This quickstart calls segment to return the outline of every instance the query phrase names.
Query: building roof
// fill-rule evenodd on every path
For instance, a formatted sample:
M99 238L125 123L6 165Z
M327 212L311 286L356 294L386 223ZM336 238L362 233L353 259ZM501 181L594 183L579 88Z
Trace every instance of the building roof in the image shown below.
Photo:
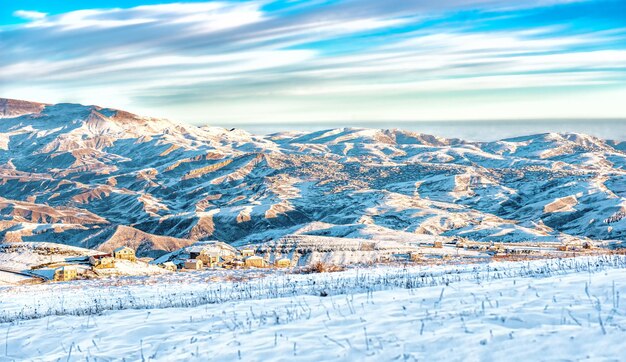
M123 246L119 247L115 249L114 248L114 252L118 252L124 250L130 250L134 252L135 251L131 248L127 246Z

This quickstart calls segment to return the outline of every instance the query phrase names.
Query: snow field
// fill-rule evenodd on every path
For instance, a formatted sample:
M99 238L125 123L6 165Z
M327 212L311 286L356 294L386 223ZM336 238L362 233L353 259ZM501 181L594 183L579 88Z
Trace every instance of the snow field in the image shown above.
M0 330L5 349L0 347L0 361L23 360L43 361L114 360L210 360L279 361L296 360L405 361L428 360L466 361L509 360L619 360L623 354L622 342L626 334L626 305L622 299L626 291L625 270L605 265L592 271L572 269L569 273L550 273L543 277L506 276L460 281L442 285L369 291L360 290L327 296L299 295L269 299L231 301L193 307L143 310L133 309L105 311L96 315L60 315L2 324Z
M468 281L478 283L505 278L526 277L544 277L585 271L591 273L615 268L626 269L626 257L619 255L604 256L483 264L445 265L422 267L416 267L409 264L405 267L392 267L388 266L350 269L340 273L300 274L247 270L193 272L146 276L125 277L0 288L0 322L9 322L46 317L52 315L88 315L110 310L192 307L207 304L217 304L231 301L258 300L304 295L331 295L378 291L396 288L414 289Z

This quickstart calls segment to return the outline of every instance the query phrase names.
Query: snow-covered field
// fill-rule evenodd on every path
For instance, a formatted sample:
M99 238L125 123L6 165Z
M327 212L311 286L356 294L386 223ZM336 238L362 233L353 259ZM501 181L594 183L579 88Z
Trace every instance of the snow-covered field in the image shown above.
M297 275L243 271L236 274L205 272L8 287L0 289L0 342L0 361L25 360L217 360L401 360L618 360L623 358L623 341L626 336L626 302L621 300L626 290L626 256L602 256L600 257L418 268L381 267L349 270L341 273Z
M23 282L29 279L27 276L17 274L0 270L0 286L6 284L16 284L22 282Z

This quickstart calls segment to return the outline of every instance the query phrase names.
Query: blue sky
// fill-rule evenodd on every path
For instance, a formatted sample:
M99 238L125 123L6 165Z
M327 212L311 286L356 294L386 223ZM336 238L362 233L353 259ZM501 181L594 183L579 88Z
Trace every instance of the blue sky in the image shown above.
M124 1L0 0L0 96L47 102L75 102L120 108L147 115L162 116L195 123L242 124L269 122L299 124L365 121L463 120L626 118L626 1L542 0L421 0L276 0L167 3L162 1Z

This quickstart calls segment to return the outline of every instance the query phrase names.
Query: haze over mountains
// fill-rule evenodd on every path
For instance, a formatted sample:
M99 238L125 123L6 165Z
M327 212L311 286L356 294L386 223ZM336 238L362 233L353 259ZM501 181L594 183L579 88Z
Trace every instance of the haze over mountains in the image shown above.
M166 120L143 117L118 110L74 104L47 105L33 102L0 99L0 241L46 241L104 250L127 244L139 249L139 254L155 256L203 240L219 240L239 245L269 241L293 234L404 241L419 240L420 235L437 235L448 238L462 237L478 241L565 241L577 238L605 240L626 238L626 144L580 134L539 134L491 142L470 142L405 131L349 128L310 132L287 132L258 136L239 130L177 124Z

